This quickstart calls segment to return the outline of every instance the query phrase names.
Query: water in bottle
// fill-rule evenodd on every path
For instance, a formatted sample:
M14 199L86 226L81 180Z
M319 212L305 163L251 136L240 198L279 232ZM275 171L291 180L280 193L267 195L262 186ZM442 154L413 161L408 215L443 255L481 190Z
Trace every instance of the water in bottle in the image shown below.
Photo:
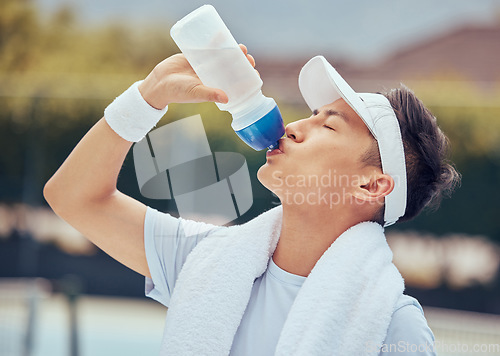
M275 101L271 98L265 97L262 93L262 81L243 53L213 6L209 5L204 5L186 16L175 24L170 31L172 37L204 85L221 89L228 95L228 104L216 103L219 109L230 112L233 118L232 127L239 137L251 147L257 150L277 147L277 142L284 133L284 127L282 118Z

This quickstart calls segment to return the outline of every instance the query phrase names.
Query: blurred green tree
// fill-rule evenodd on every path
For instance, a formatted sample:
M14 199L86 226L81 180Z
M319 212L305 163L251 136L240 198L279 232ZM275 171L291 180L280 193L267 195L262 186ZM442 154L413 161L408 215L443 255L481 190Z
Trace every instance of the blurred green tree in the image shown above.
M42 203L41 188L43 183L69 153L83 133L101 116L104 106L132 83L144 77L158 61L177 51L166 29L147 27L133 31L120 23L114 23L98 28L86 28L79 26L73 11L70 7L63 7L50 18L42 18L31 0L0 0L0 97L0 200Z

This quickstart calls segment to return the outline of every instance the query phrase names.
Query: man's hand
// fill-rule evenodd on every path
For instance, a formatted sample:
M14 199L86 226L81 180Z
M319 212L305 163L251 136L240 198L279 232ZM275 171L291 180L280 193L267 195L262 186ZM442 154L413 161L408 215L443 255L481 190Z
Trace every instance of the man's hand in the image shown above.
M220 89L208 87L203 84L190 65L183 54L175 54L158 64L140 85L139 90L144 98L149 104L157 109L162 109L171 103L193 103L210 101L212 102L227 103L228 99L227 95ZM244 45L240 45L240 47L253 67L255 67L255 61L252 56L247 53L247 49Z

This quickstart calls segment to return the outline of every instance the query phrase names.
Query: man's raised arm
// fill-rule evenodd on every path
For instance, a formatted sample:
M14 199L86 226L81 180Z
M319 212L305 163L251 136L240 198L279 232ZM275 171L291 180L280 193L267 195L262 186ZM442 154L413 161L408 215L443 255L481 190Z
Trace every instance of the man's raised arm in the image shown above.
M116 186L118 175L127 153L133 144L125 139L109 125L105 117L94 125L73 150L66 160L46 184L44 188L44 195L48 203L56 213L83 234L96 245L116 260L143 275L150 276L144 249L144 220L147 206L118 191ZM156 66L138 88L143 100L154 109L161 110L171 103L178 103L212 101L227 102L228 98L222 90L207 87L202 84L183 55L178 54L168 58ZM250 62L254 65L253 57L247 55ZM140 121L141 116L132 119ZM241 46L245 55L246 48Z

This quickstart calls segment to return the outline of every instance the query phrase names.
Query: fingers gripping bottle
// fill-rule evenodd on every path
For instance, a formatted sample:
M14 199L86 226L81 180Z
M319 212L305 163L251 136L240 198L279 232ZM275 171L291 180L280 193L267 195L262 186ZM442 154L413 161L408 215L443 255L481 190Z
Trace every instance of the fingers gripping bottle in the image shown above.
M258 151L267 147L271 149L276 148L279 140L285 132L282 117L274 99L265 97L261 90L263 82L246 57L213 6L209 5L203 5L180 20L172 27L170 32L172 37L204 85L215 88L222 89L227 95L229 100L227 104L216 103L219 109L230 112L233 118L231 126L239 137L251 147Z

